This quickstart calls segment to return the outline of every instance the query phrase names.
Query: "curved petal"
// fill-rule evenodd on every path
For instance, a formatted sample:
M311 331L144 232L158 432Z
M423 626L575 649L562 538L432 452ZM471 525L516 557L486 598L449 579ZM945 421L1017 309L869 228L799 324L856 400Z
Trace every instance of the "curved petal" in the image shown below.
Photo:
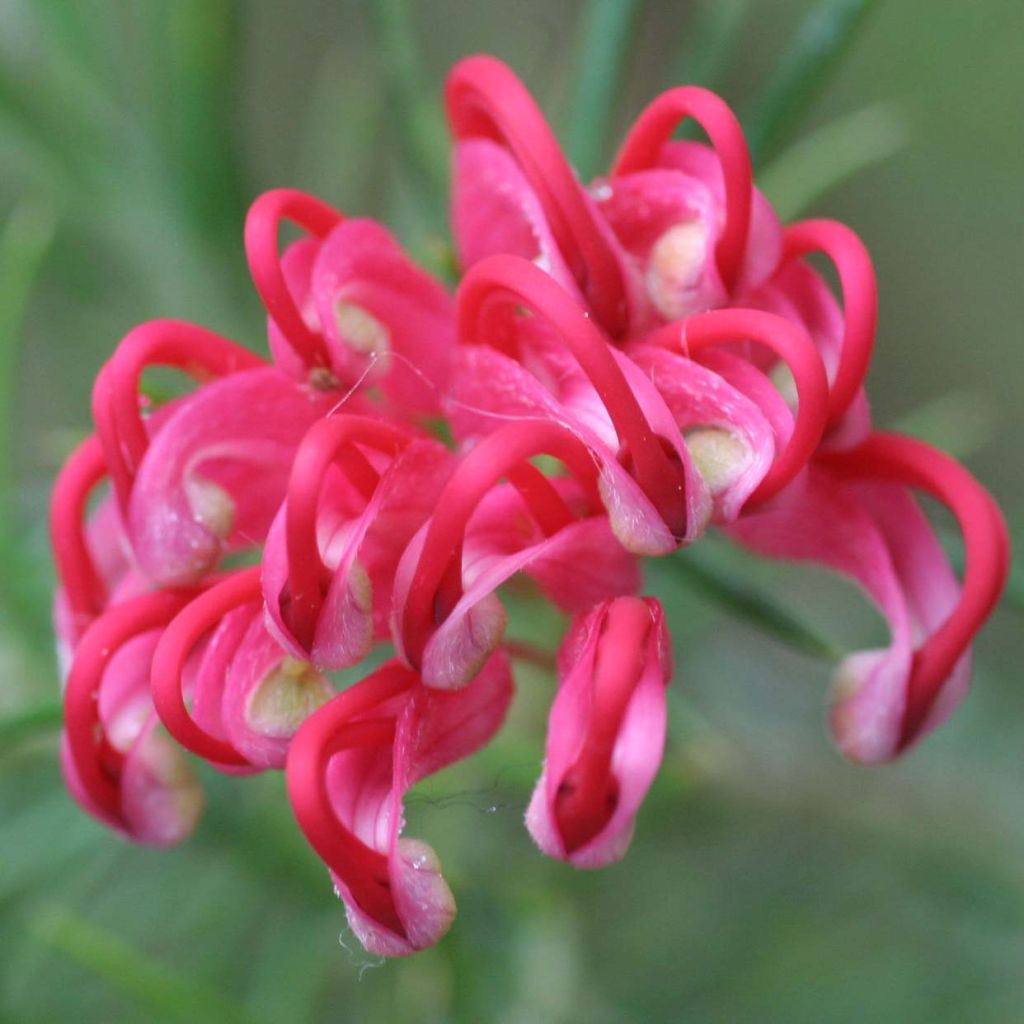
M714 257L720 229L721 211L707 186L698 179L670 170L649 170L599 182L593 190L599 208L629 258L633 277L642 283L645 302L632 305L631 333L642 333L663 322L674 320L726 304L728 296Z
M377 955L402 956L431 945L442 937L454 917L455 905L433 850L423 842L402 837L404 794L416 781L468 755L488 741L503 721L514 690L507 660L499 655L491 659L468 687L453 694L424 689L413 675L393 661L338 697L310 719L297 738L288 765L289 792L301 826L326 862L354 933L367 950Z
M749 235L743 261L734 290L735 294L742 294L758 286L773 274L781 259L783 248L782 229L778 216L764 195L754 188ZM720 159L712 148L704 144L692 142L671 142L662 147L656 167L677 171L698 179L706 185L720 208L724 210L725 193Z
M669 638L660 604L651 598L635 601L632 611L646 621L644 635L634 637L640 650L622 651L624 636L606 636L614 602L610 600L577 619L559 654L559 689L549 716L545 765L526 814L526 825L540 848L547 854L585 868L598 868L622 858L631 840L635 816L660 764L666 731L666 687L671 676ZM579 842L567 838L559 811L582 784L581 768L590 757L590 773L597 774L595 820ZM618 679L607 663L624 657L632 661ZM619 685L628 688L628 692L602 693L600 688ZM616 650L601 650L601 639L606 639Z
M332 573L309 651L305 651L289 628L281 609L287 586L288 568L285 532L286 502L282 507L269 532L262 563L262 577L269 622L274 633L289 652L325 668L340 669L355 665L369 653L375 639L387 637L393 581L398 561L410 539L430 515L450 472L453 457L440 443L427 439L414 441L385 467L370 501L356 513L331 505L339 488L329 488L321 501L320 518L328 528L318 529L322 558Z
M300 386L273 367L236 373L208 384L180 404L150 444L133 487L128 513L129 538L139 567L152 580L166 586L194 582L212 569L224 551L250 546L263 540L284 493L294 450L311 422L326 415L337 402L337 395Z
M639 344L630 348L630 356L648 376L671 411L689 452L714 502L713 520L717 522L730 522L738 516L745 502L764 477L772 463L776 449L772 426L758 405L714 371L670 350L649 345Z
M468 268L488 256L500 253L520 256L535 263L581 299L575 281L560 252L539 200L513 156L505 146L483 137L463 140L455 146L451 210L452 228L459 262L462 268Z
M99 725L110 747L121 759L117 772L117 816L96 804L81 781L65 735L61 748L61 766L70 793L85 810L135 842L158 846L174 845L188 837L194 829L203 808L203 795L183 753L160 729L152 705L148 685L153 653L162 631L156 628L126 640L110 657L101 677L98 694Z
M600 470L599 487L613 532L623 546L632 553L644 555L663 555L675 550L679 544L660 515L621 462L611 425L589 385L573 396L572 407L562 403L516 361L492 349L481 346L466 346L458 351L452 389L448 401L449 419L456 437L463 441L478 439L515 420L541 419L553 421L568 428L587 446ZM669 410L640 370L625 359L623 365L628 383L638 389L644 411L654 429L668 439L674 434L673 448L687 472L688 533L696 533L706 522L711 507L707 491L692 464ZM591 424L603 420L600 434Z
M386 229L372 220L343 220L321 244L312 271L311 294L333 369L344 381L356 382L366 372L404 416L436 412L439 395L447 382L454 327L452 299L440 284L413 263Z
M319 322L311 291L313 266L320 248L320 240L313 237L303 237L286 248L281 258L281 271L286 285L302 321L311 332L319 333ZM275 365L297 381L305 381L309 375L309 367L303 357L289 341L270 315L267 319L269 348Z
M227 740L256 768L283 768L291 739L308 716L331 698L333 691L327 679L315 671L309 663L290 657L265 628L262 606L249 606L249 623L231 658L224 681L221 713Z

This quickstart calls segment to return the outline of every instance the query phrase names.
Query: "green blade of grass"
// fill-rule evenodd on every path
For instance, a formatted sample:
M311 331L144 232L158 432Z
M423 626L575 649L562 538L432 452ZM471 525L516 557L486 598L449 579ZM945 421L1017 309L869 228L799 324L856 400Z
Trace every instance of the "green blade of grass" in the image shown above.
M57 217L53 207L41 198L28 197L17 205L0 232L0 510L0 553L7 570L8 585L3 588L0 600L10 634L34 661L42 663L36 639L46 634L48 618L48 596L45 583L47 576L25 544L22 532L16 528L18 513L14 483L13 440L19 433L15 422L16 374L23 324L31 294L56 231Z
M717 604L729 613L744 620L789 647L813 657L834 660L840 659L845 653L810 625L760 591L736 579L733 575L691 550L676 559L679 576L693 591Z
M749 8L749 0L704 0L696 10L690 32L691 42L686 46L673 70L673 76L668 86L684 83L694 84L709 88L717 86L729 64Z
M46 905L30 921L30 930L39 941L70 959L165 1020L176 1020L193 1024L204 1022L211 1024L250 1024L257 1019L219 993L182 976L162 965L153 962L142 953L114 935L85 919L69 908L58 905Z
M781 219L786 222L800 215L829 192L857 174L890 158L907 143L908 127L898 108L891 104L884 103L867 107L837 119L797 142L776 158L758 178L758 183L775 207Z
M399 141L410 171L409 178L418 183L426 206L425 214L434 227L443 226L448 173L446 138L437 108L432 99L433 91L424 85L412 7L407 0L371 0L367 7L376 36L381 68L385 76L385 83L399 126Z
M598 163L605 154L611 110L620 89L626 56L636 19L642 6L641 0L589 0L582 15L575 59L575 81L565 135L567 152L584 180L596 173Z
M798 28L791 49L761 93L761 97L745 120L751 153L756 167L772 159L791 136L799 121L811 104L820 94L850 48L867 16L878 0L820 0Z
M5 750L25 739L58 729L63 724L63 705L58 701L46 701L39 704L20 710L0 719L0 749Z
M196 232L233 249L237 244L236 235L244 215L245 204L235 124L236 77L239 64L240 22L237 6L232 0L181 0L167 8L165 46L169 50L168 83L175 102L164 107L166 126L162 134L177 172L174 183Z
M24 318L32 290L56 229L56 215L50 204L38 198L25 198L17 205L0 232L0 438L4 443L0 445L0 502L4 503L7 519L12 513L12 478L11 449L7 441L16 435L13 422L16 366Z

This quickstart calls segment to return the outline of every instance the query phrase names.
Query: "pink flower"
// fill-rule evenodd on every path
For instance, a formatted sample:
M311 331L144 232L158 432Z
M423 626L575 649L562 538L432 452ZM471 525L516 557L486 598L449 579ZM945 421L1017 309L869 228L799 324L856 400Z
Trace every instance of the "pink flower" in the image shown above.
M421 686L415 673L393 661L335 698L307 721L294 741L287 763L288 792L299 826L328 867L354 933L371 954L403 956L436 943L448 929L455 914L455 901L441 874L436 854L426 843L401 837L403 795L415 782L468 755L490 740L502 723L512 695L512 681L507 662L499 655L488 660L469 687L447 694Z
M258 567L229 574L195 598L166 625L154 655L150 681L154 705L167 731L185 748L226 770L282 768L292 738L306 717L332 697L331 685L311 665L288 654L266 629ZM188 671L198 650L199 658L190 693ZM190 712L186 698L193 700Z
M442 286L414 264L384 227L370 220L348 220L321 201L298 191L281 189L265 193L251 207L246 225L246 247L253 279L268 309L270 346L278 365L299 380L350 386L367 382L379 385L393 413L407 417L437 412L439 396L447 381L449 355L454 328L450 298ZM283 219L292 220L311 235L293 244L279 262L277 247L278 226Z
M599 482L593 454L572 432L554 422L536 419L509 425L489 435L461 459L437 501L433 515L408 545L396 570L393 600L393 632L395 645L402 658L419 672L425 685L445 689L464 687L501 642L507 618L494 590L518 571L534 576L551 597L570 608L584 607L600 595L631 592L638 584L635 563L613 537L598 497ZM527 461L540 454L560 459L571 473L571 481L558 486ZM483 502L496 502L504 513L512 496L509 491L494 493L494 486L506 476L516 491L515 505L533 521L520 527L516 517L504 514L496 518Z
M546 762L526 815L527 826L542 851L581 867L598 868L623 857L632 837L634 818L660 764L666 729L665 688L672 672L669 639L660 603L650 598L621 597L605 602L576 620L559 653L559 690L550 713Z
M581 188L531 97L503 64L478 56L456 66L445 94L456 145L453 222L464 273L453 299L374 221L349 219L308 194L275 189L252 204L244 236L252 277L267 310L272 365L208 330L175 320L146 323L126 336L98 375L92 400L96 432L72 453L54 488L50 525L59 586L53 613L66 690L62 764L70 792L88 812L132 840L163 846L187 836L202 805L183 750L236 777L283 767L297 822L328 868L355 934L372 953L401 956L437 942L453 920L454 900L430 846L402 837L404 793L419 780L481 747L498 730L513 694L502 587L520 573L533 580L547 608L575 616L561 647L542 772L527 812L527 826L542 851L578 867L598 867L623 857L662 756L671 665L666 617L655 597L640 598L641 558L671 554L717 525L742 546L769 556L817 562L858 582L889 623L890 645L849 655L839 667L830 723L841 751L858 762L895 758L949 715L968 687L971 642L1003 590L1009 557L1005 525L993 498L956 462L922 443L873 430L863 386L874 342L877 301L873 266L863 243L845 226L815 219L783 228L753 185L746 145L734 114L714 94L687 86L658 96L632 127L607 178ZM960 583L912 493L921 490L952 510L965 540L966 566ZM148 366L171 366L196 380L192 392L154 409L138 392ZM358 665L390 640L397 656L341 693L323 672ZM670 142L676 123L691 116L708 132L712 146ZM831 259L841 284L838 297L804 258L815 251ZM281 221L293 221L305 235L279 254ZM442 417L448 444L427 432L427 416Z
M969 643L991 611L1004 586L1010 557L1005 522L990 495L955 461L923 443L895 435L876 433L855 449L821 456L804 483L730 528L730 534L745 545L770 556L818 561L853 578L863 587L887 619L892 636L889 649L848 655L837 671L831 725L840 750L856 761L874 762L892 759L946 719L966 693L970 666ZM965 538L966 574L961 588L926 518L910 496L910 488L922 490L951 509Z
M398 561L409 540L427 519L452 469L453 457L440 443L383 419L342 414L319 421L310 428L295 455L287 494L268 536L263 557L263 584L270 626L292 654L334 670L358 664L388 632L392 582Z
M202 794L180 749L159 732L147 684L155 646L163 626L193 596L187 591L167 591L133 597L96 618L77 643L64 692L66 723L60 758L68 788L81 806L96 818L136 841L160 846L174 844L186 838L194 828L202 808Z

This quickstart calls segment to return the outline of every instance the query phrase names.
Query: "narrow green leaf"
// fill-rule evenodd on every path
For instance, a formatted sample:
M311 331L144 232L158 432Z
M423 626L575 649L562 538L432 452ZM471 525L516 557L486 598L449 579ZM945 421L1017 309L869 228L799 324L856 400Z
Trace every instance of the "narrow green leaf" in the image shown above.
M47 701L15 712L0 718L0 750L6 750L19 741L58 729L63 724L63 707L59 701Z
M177 190L195 230L215 241L237 246L236 234L244 215L245 203L236 130L236 81L239 64L240 20L235 0L181 0L166 8L164 47L169 54L167 84L175 102L163 105L165 126L161 135L176 170L172 183Z
M822 91L848 51L876 0L820 0L798 28L792 46L765 87L746 121L748 140L755 165L759 166L774 157L791 136L802 116Z
M725 610L769 634L782 643L810 656L832 660L840 659L844 652L810 625L763 593L741 581L693 551L689 550L676 559L680 577L694 591L718 604Z
M636 19L642 6L641 0L589 0L582 15L575 59L575 82L565 136L567 152L584 180L597 173L598 163L605 154L611 112L620 89L626 56Z
M257 1019L216 991L182 976L149 958L116 936L80 916L69 908L51 904L40 909L30 921L30 930L39 941L59 952L164 1019L215 1024L248 1024Z
M911 434L939 448L960 460L969 458L984 447L994 438L999 427L999 410L981 394L963 390L957 390L940 395L919 406L897 421L893 429L900 433Z
M669 86L683 83L700 85L707 88L716 88L728 67L749 8L749 0L705 0L697 6L689 33L690 39L673 71Z
M426 206L425 212L435 226L442 227L447 189L447 151L446 138L436 104L433 99L434 90L427 88L423 78L412 6L408 0L371 0L368 9L378 42L378 51L387 89L399 128L399 140L409 167L409 179L419 184Z
M894 104L883 103L870 106L839 118L797 142L782 153L758 177L758 184L772 202L782 220L787 221L800 215L829 192L857 174L890 158L906 144L909 133L904 117Z
M56 230L56 215L50 204L38 198L25 198L17 205L0 232L0 437L9 438L18 436L13 424L16 369L23 322L31 292ZM0 444L0 501L4 502L7 517L11 514L12 465L10 447Z

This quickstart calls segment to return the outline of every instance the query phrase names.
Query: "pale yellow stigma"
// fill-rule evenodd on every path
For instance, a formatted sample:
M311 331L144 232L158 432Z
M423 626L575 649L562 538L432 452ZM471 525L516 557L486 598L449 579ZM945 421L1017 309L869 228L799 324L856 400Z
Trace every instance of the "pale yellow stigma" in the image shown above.
M235 520L235 505L233 500L225 489L209 480L197 475L191 475L185 479L184 486L191 510L196 520L219 540L226 540L230 534Z
M277 668L265 678L251 695L246 711L247 724L256 732L273 737L291 737L306 718L326 702L330 696L323 679L308 663L286 656Z
M703 427L685 433L685 442L695 466L713 495L719 493L734 483L748 463L750 455L748 447L741 438L729 431L713 427Z
M698 311L695 292L704 270L707 250L707 227L701 219L675 224L659 237L651 249L646 277L646 286L652 302L660 314L670 320L678 319Z
M363 307L342 301L335 304L334 312L336 326L339 333L353 350L362 354L375 356L379 360L385 360L390 354L390 335L386 326Z

